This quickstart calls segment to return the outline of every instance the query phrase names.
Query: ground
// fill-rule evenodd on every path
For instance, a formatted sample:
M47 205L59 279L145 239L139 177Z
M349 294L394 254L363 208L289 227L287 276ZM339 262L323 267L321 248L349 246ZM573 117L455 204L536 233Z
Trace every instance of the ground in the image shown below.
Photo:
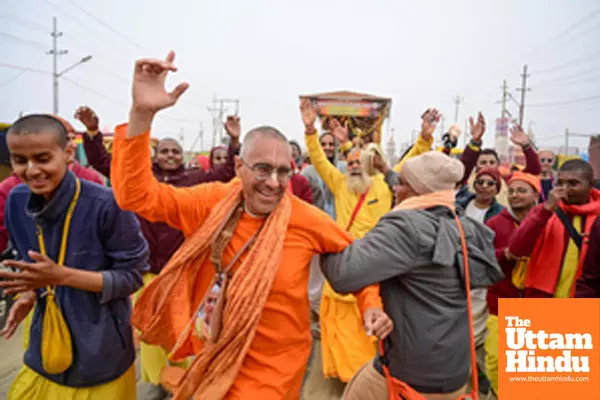
M2 355L0 358L0 400L7 399L7 393L14 378L18 372L22 364L22 357L23 353L22 342L22 330L21 327L9 341L0 338L0 354ZM138 400L146 400L147 396L146 393L148 389L147 385L139 380L139 356L136 363L136 369L138 372Z

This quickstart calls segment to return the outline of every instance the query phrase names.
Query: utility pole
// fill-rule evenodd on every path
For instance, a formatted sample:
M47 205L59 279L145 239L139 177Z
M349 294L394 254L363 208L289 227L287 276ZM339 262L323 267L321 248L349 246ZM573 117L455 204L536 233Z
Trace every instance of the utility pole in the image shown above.
M53 16L53 30L51 33L53 40L53 48L47 53L53 56L53 113L57 116L59 111L58 107L59 103L58 80L60 76L58 72L58 56L67 54L69 50L58 50L58 38L64 34L57 30L57 18Z
M463 99L458 95L454 98L455 106L454 124L455 123L459 122L458 121L459 110L460 106L462 103Z
M500 88L503 90L502 103L502 107L501 118L504 120L506 117L508 111L507 110L508 90L507 82L505 79L503 82L503 86Z
M567 127L565 130L565 143L564 154L568 156L569 137L569 131Z
M529 88L527 88L527 78L530 76L527 74L528 66L524 64L523 70L523 74L521 75L522 79L522 86L520 89L516 89L521 92L521 99L519 107L519 124L522 128L524 121L525 98L525 92L532 90Z
M214 147L218 144L225 144L223 133L224 129L224 118L225 114L229 112L226 107L226 104L235 104L235 115L237 116L239 112L239 99L218 99L216 95L214 95L213 100L213 105L211 109L209 106L208 110L213 114L213 134L212 147Z

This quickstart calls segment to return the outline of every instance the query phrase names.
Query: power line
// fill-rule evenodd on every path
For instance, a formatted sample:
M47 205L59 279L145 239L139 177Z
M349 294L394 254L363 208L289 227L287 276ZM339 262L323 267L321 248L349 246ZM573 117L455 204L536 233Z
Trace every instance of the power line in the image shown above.
M134 46L140 50L145 50L142 46L128 38L127 36L116 29L101 19L97 17L92 13L88 11L80 5L76 3L72 0L69 0L70 3L84 13L89 17L93 19L97 22Z
M6 86L19 78L28 72L32 72L28 69L23 67L14 66L17 67L12 69L19 69L20 71L19 73L3 82L0 84L0 88ZM45 53L33 64L38 64L42 59L46 57ZM45 72L40 70L40 73Z
M566 63L555 66L541 70L535 71L537 75L541 74L545 74L550 72L567 68L571 66L577 65L577 66L584 62L588 62L593 59L597 56L600 55L600 51L594 53L585 55L585 56L574 59Z
M0 68L5 68L23 71L43 74L47 74L51 75L52 73L49 71L40 70L32 68L25 67L12 64L4 63L0 63Z
M585 36L589 33L599 28L600 28L600 23L599 23L581 33L579 36L574 37L563 43L552 47L560 47L572 42L580 39ZM551 53L551 51L548 51L538 56L533 58L531 61L536 61L542 58ZM596 13L598 12L597 10Z
M561 82L555 84L551 86L546 86L542 87L542 91L544 89L551 88L567 86L585 83L590 82L594 82L600 80L600 76L596 77L590 77L586 79L573 81Z
M600 95L595 95L597 96L591 96L583 98L564 101L553 102L547 103L543 103L530 105L527 107L543 107L556 106L574 104L585 102L600 100Z
M94 89L66 77L62 77L62 79L83 90L96 95L109 101L121 106L125 107L129 107L129 104L120 100L114 98L98 91ZM192 120L183 118L166 116L160 114L157 118L159 117L164 119L169 120L180 122L193 123L197 123L197 121Z
M48 28L41 25L10 14L5 12L0 12L0 16L4 16L3 21L7 21L12 22L21 26L27 26L32 29L46 34Z
M13 40L13 41L23 45L38 48L46 50L47 46L41 43L27 39L21 38L21 37L2 32L0 32L0 37L4 37Z
M574 78L578 78L586 75L598 73L600 70L597 68L593 68L588 70L582 71L576 74L569 75L564 77L561 77L543 82L537 85L540 86L546 86L548 85L570 80Z

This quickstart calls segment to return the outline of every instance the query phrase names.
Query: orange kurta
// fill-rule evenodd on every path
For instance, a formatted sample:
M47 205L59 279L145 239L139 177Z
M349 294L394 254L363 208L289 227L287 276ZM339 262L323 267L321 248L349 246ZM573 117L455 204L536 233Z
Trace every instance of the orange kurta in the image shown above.
M310 259L316 254L342 251L351 241L352 237L322 211L292 196L291 215L283 247L280 266L269 294L254 338L239 373L228 394L227 399L256 398L263 400L299 398L302 380L311 348L311 337L307 289ZM174 228L182 230L187 237L199 229L210 211L232 189L232 184L214 183L200 185L188 188L177 188L157 182L151 172L151 157L149 149L149 133L133 138L124 138L127 128L125 124L116 128L111 177L116 199L122 208L133 211L151 221L164 221ZM174 315L165 335L158 344L170 351L174 346L175 341L191 317L191 312L201 300L214 274L210 260L206 259L196 278L195 290L188 302L183 308L170 310ZM244 213L240 220L233 237L223 256L225 266L235 253L261 226L262 221ZM356 294L362 311L370 307L382 307L377 286L371 286ZM194 354L200 350L201 342L190 338L177 353L178 357Z

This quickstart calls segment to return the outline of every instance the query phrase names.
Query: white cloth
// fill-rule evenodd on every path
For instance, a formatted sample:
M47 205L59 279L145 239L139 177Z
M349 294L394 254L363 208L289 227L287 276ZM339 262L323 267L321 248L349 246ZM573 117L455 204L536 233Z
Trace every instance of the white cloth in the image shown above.
M489 208L480 208L476 206L475 201L476 200L471 200L473 201L470 201L465 210L465 214L469 217L474 219L482 224L486 223L485 222L485 216Z

